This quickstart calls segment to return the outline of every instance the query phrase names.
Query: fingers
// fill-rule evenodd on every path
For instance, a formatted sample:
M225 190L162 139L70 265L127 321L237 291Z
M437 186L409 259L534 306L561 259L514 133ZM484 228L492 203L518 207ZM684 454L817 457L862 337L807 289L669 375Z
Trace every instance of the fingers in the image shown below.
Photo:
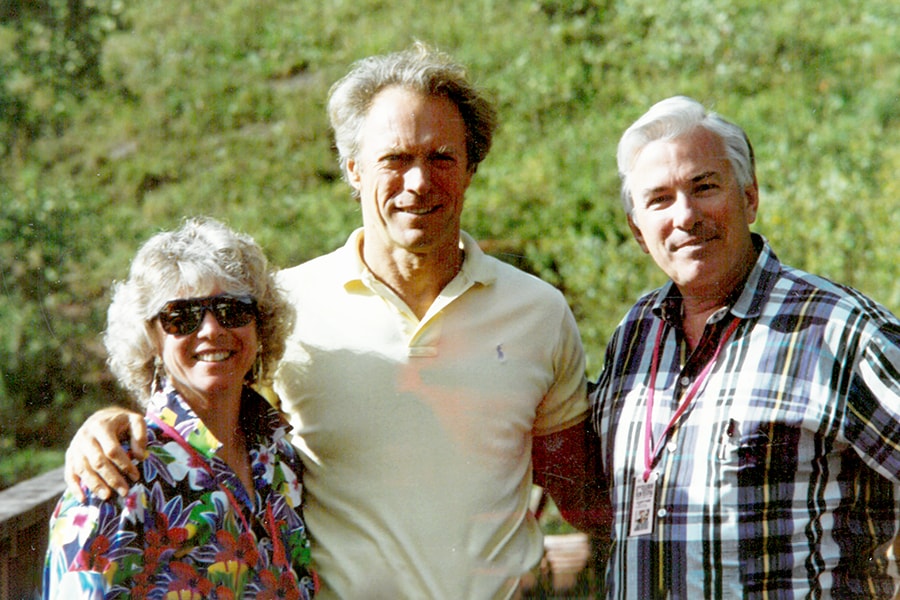
M65 473L68 489L83 502L87 500L83 490L87 488L96 496L105 500L111 496L112 490L98 474L86 458L82 448L74 446L74 441L66 453L66 464ZM94 453L99 453L99 446Z
M81 502L83 503L87 500L81 486L81 480L74 467L75 458L70 456L70 448L66 452L66 457L64 473L64 478L67 485L67 490Z
M117 407L99 411L93 415L80 427L66 452L66 482L72 492L83 501L82 489L87 488L102 499L109 499L113 489L122 496L128 493L129 485L125 477L135 480L139 479L139 470L119 441L119 436L128 437L139 446L138 453L142 456L146 454L146 427L141 416Z
M91 490L93 494L104 500L111 498L113 488L119 494L124 496L128 492L128 487L124 479L115 467L105 460L100 464L91 463L88 459L83 459L80 474L82 485Z
M129 428L131 436L131 451L134 458L141 460L146 459L147 431L146 422L142 415L135 413L129 413Z
M124 478L126 477L135 482L139 477L139 471L128 452L126 452L115 436L99 435L85 457L92 474L102 479L105 485L114 489L121 496L127 495L130 483ZM90 489L95 490L94 485L89 485ZM82 474L83 480L88 478Z

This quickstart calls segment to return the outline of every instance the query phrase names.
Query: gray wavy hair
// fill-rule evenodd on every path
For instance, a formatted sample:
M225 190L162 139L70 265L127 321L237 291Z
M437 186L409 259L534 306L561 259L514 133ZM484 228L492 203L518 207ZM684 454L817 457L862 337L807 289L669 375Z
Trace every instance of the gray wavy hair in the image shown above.
M141 247L133 260L127 281L113 283L113 292L104 339L110 369L122 386L132 393L141 405L145 405L152 392L158 355L152 321L164 305L172 299L203 295L217 285L224 293L253 296L258 307L257 334L260 344L260 381L256 381L252 372L247 375L248 383L267 384L284 352L286 339L293 325L294 311L277 287L274 275L262 250L250 236L236 232L220 222L210 218L193 218L185 221L179 229L156 234Z
M649 143L660 140L673 140L701 127L719 137L725 146L726 156L739 186L744 187L755 182L755 161L752 147L746 134L742 128L726 120L716 113L709 111L699 102L686 96L675 96L656 103L626 130L620 139L617 150L617 162L621 185L621 198L626 214L631 215L633 207L629 178L632 166L638 155Z
M353 64L349 73L333 85L329 93L328 112L334 133L343 177L348 180L347 164L349 160L357 157L362 144L361 130L372 101L379 92L388 87L402 87L429 96L445 97L454 103L460 112L466 127L467 160L469 171L474 173L489 151L498 122L495 108L469 80L466 68L456 62L448 55L433 49L420 41L408 49L394 53L368 57ZM358 189L353 193L358 198Z

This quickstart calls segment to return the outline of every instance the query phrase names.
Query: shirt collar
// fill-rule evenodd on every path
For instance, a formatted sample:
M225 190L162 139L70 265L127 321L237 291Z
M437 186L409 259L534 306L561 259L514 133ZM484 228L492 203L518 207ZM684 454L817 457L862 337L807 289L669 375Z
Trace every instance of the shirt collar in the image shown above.
M460 231L460 247L464 252L464 261L457 278L461 275L466 281L488 285L494 282L497 276L496 265L483 251L473 237L464 231ZM363 228L359 228L352 232L344 246L341 260L337 266L339 270L337 276L347 290L365 285L365 279L375 277L365 264L361 255L361 245L363 233Z
M723 311L723 316L729 312L742 319L758 317L763 304L768 297L782 269L782 265L765 237L761 234L751 233L754 246L760 251L757 260L741 288L735 293L728 309ZM672 324L680 322L681 306L681 295L674 283L670 281L660 289L652 309L656 316Z
M465 258L460 273L473 282L489 285L493 283L497 277L497 263L489 258L480 247L473 237L468 234L464 231L460 231L460 237L461 241L459 246L463 249Z
M182 438L202 455L209 458L222 446L221 442L213 435L174 387L166 381L162 389L153 394L148 402L147 413L155 416L178 432ZM240 421L247 437L248 446L259 442L267 445L281 439L290 431L291 427L277 410L272 407L264 398L246 385L242 392Z

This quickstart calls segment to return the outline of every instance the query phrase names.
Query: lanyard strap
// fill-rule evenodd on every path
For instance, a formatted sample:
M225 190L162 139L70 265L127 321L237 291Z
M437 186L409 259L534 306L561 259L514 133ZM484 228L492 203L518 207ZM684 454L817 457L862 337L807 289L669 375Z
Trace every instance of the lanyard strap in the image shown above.
M645 424L644 463L645 468L643 476L644 481L648 480L659 451L670 432L681 417L686 411L711 371L722 349L740 323L739 319L735 317L721 337L713 355L699 374L676 410L656 444L652 445L652 414L654 406L655 392L655 386L662 349L661 345L665 324L661 319L656 338L654 352L651 363L650 382L647 404L647 411Z

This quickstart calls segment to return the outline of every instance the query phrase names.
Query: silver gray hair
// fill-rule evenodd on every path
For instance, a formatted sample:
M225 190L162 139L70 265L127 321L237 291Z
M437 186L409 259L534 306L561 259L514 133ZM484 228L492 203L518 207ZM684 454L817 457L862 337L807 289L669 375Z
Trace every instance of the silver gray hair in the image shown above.
M169 300L206 295L214 287L220 288L223 293L252 296L258 305L257 334L260 344L261 381L254 381L254 374L248 374L248 383L267 384L284 352L286 339L293 325L294 311L277 287L274 275L262 250L250 236L236 232L218 221L208 218L187 219L179 229L156 234L141 247L133 260L127 281L115 282L104 337L110 369L121 385L131 393L144 406L152 393L158 356L152 321Z
M742 188L755 182L755 162L752 147L746 134L742 128L724 119L716 113L709 111L696 100L683 96L675 96L656 103L624 132L619 142L617 150L617 163L621 184L621 200L626 213L630 215L634 209L629 178L635 159L647 144L660 140L674 140L699 128L703 128L720 138L725 146L726 156L738 184Z
M401 87L429 96L445 97L456 105L465 123L468 170L474 172L490 150L493 134L497 126L497 113L493 106L469 80L466 68L457 63L448 55L433 49L420 41L405 51L368 57L353 64L349 73L333 85L329 93L328 112L339 156L342 175L348 179L347 165L349 160L357 157L362 144L361 132L365 119L373 101L380 91L390 87Z

